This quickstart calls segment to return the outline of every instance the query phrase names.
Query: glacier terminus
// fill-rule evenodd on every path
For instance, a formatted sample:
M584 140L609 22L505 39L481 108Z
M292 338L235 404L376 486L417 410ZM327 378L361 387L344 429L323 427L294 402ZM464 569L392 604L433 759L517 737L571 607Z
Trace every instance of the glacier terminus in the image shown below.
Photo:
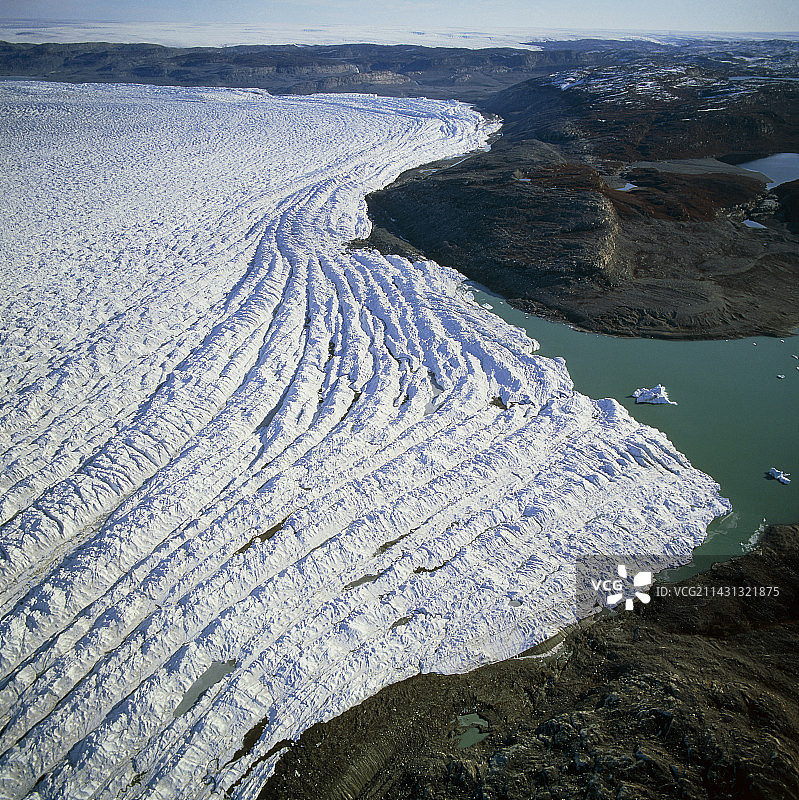
M474 302L461 275L447 266L345 247L369 232L365 196L414 166L484 148L496 124L462 103L359 95L271 96L260 90L11 82L0 83L1 216L0 439L2 459L0 518L0 798L255 798L283 750L280 745L392 683L423 671L456 672L516 655L575 621L574 561L593 552L653 551L685 563L711 520L730 509L713 479L694 469L661 432L637 423L613 399L593 400L575 391L563 360L537 356L536 343Z

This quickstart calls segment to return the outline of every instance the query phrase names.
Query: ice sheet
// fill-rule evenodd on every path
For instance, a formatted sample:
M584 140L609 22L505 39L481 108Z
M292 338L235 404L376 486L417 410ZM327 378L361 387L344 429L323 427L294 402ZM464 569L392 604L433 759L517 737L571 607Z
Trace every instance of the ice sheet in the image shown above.
M484 146L492 127L462 104L349 95L273 98L262 91L23 83L0 84L0 153L4 166L0 213L4 291L0 300L0 444L3 454L0 548L0 797L120 798L255 797L278 757L271 749L392 683L421 671L461 671L529 648L574 619L574 561L580 554L649 549L686 560L711 519L728 508L712 479L693 469L661 433L637 423L613 400L594 401L574 392L563 361L535 356L535 343L476 304L453 269L342 246L369 229L363 196L410 167ZM214 663L236 666L190 701L182 701Z

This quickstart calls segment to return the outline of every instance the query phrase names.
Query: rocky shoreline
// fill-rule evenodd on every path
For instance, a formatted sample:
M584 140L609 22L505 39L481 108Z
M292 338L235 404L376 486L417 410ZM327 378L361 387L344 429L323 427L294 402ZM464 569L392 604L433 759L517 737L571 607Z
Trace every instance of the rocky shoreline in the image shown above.
M600 67L568 71L518 84L483 100L478 108L503 119L502 135L490 149L453 165L434 164L401 176L393 185L367 198L374 229L365 246L425 256L449 265L507 298L514 307L586 330L620 336L702 339L791 334L799 324L799 237L797 233L797 181L767 192L765 178L734 166L757 154L799 151L799 88L791 80L746 84L746 91L707 61L703 66L668 71L647 56L615 69ZM744 219L755 220L761 228L745 226Z
M392 686L326 724L314 726L286 751L260 795L263 800L377 798L508 798L635 798L657 800L666 798L787 800L799 796L799 714L794 701L799 672L795 657L799 642L799 525L769 527L755 550L679 583L687 596L653 597L650 605L598 618L568 633L547 657L513 659L458 676L420 675ZM779 587L779 596L740 596L749 587ZM465 748L464 733L488 734Z

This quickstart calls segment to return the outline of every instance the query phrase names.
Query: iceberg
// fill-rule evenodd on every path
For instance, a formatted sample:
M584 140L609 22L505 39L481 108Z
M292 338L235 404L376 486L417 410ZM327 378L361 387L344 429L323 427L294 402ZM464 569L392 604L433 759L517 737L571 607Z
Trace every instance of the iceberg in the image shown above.
M678 404L674 401L669 400L666 388L663 385L659 384L651 389L643 388L639 388L634 391L632 396L636 399L636 403L665 404Z
M773 467L769 469L768 475L780 482L786 485L790 483L789 473L786 473Z
M255 798L287 741L397 681L421 672L458 672L521 652L575 621L575 560L583 555L648 550L683 564L705 536L707 523L730 508L713 479L695 469L661 432L637 423L615 400L592 400L575 391L563 361L536 355L536 343L473 301L460 274L446 266L345 247L370 230L364 197L409 168L483 147L494 127L468 106L453 102L351 95L273 97L260 90L9 82L1 83L3 187L0 197L0 403L0 795L4 798Z

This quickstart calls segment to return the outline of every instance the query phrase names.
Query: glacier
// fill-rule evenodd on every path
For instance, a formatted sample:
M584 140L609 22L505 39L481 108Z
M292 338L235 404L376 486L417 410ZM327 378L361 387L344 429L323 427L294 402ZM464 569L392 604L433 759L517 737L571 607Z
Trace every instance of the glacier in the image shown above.
M456 672L515 655L575 621L575 560L594 553L657 552L684 564L712 519L730 509L713 480L692 467L660 431L636 423L614 399L592 400L575 391L563 360L537 356L536 343L477 304L456 270L344 246L369 232L364 196L414 166L483 148L496 126L462 103L352 95L274 97L258 90L10 82L0 84L1 221L0 406L0 798L255 798L288 741L318 721L329 719L390 684L423 671Z

